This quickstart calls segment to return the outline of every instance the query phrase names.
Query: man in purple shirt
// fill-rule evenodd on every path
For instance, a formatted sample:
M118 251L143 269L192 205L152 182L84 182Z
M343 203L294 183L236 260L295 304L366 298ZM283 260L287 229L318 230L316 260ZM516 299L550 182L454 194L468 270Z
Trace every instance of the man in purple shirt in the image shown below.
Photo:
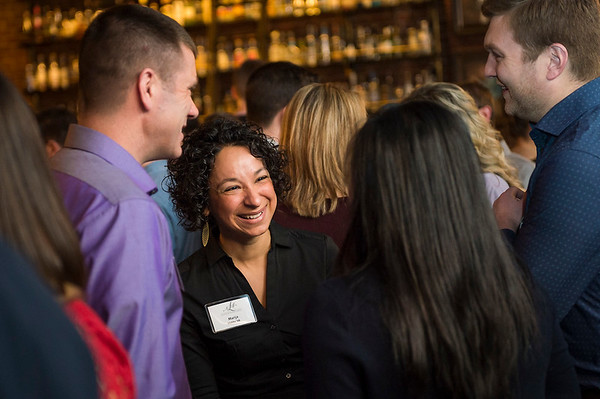
M168 225L160 209L150 196L158 189L141 165L147 161L179 157L181 152L182 130L188 119L197 117L198 111L191 98L191 91L197 83L195 68L195 44L184 29L173 20L149 8L133 5L115 7L105 11L95 18L84 35L79 58L80 72L79 125L71 125L64 147L52 160L53 169L72 221L78 231L89 272L87 299L128 350L134 366L138 396L142 398L190 398L190 393L182 355L179 333L182 305L179 280L174 261Z

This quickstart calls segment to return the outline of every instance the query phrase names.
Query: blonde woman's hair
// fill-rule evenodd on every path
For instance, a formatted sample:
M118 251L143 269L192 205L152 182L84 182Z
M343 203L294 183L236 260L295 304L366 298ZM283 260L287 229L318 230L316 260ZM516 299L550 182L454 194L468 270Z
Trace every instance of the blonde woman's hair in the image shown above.
M281 146L288 151L290 161L287 171L291 178L292 187L285 200L286 204L296 213L302 216L317 217L333 212L337 206L337 198L348 196L348 190L345 181L346 150L351 139L366 120L367 114L365 105L359 94L330 83L315 83L304 87L296 93L286 108L282 124Z
M438 102L458 113L469 128L472 141L478 156L482 172L496 174L507 182L509 186L523 188L518 178L516 169L508 164L501 143L501 133L492 126L484 117L479 114L478 108L472 96L456 84L445 82L436 82L427 84L416 89L409 95L408 100L430 100Z

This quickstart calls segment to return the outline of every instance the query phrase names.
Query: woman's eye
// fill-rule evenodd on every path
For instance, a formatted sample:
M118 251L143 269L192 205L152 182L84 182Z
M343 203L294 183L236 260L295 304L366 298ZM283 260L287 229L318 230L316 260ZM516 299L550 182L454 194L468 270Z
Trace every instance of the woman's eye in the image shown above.
M263 181L269 179L269 176L267 175L263 175L265 176L260 176L257 180L257 182Z
M226 188L222 191L224 192L225 192L225 193L234 191L240 188L239 186L231 186Z

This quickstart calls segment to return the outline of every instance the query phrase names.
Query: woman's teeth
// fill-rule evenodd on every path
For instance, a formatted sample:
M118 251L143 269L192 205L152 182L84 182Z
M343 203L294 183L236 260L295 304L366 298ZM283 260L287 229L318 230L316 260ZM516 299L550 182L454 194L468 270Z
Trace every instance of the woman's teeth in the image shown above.
M242 218L247 219L256 219L262 215L263 213L262 211L257 214L253 215L249 215L241 216Z

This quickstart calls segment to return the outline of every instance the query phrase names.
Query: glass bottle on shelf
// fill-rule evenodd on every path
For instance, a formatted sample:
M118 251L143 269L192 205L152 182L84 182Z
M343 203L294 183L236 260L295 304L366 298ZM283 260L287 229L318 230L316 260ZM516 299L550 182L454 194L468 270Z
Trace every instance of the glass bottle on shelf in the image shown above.
M305 1L303 0L292 0L293 11L293 15L296 17L301 17L304 15L305 11Z
M393 53L395 56L399 56L403 54L405 50L404 51L404 46L400 32L399 26L398 28L397 26L393 28L392 41L392 45Z
M287 40L288 44L287 46L288 60L293 63L297 65L303 65L302 53L299 47L296 42L295 32L291 31L287 35Z
M410 94L414 89L414 85L412 79L411 72L407 69L404 74L403 91L404 96L406 96Z
M254 35L250 35L248 39L248 44L246 52L246 58L249 59L259 59L260 57L256 38Z
M33 63L27 63L25 67L26 90L26 91L30 93L35 92L36 88L36 84L35 67Z
M367 98L369 103L374 104L380 102L379 81L377 75L374 71L370 71L368 75L367 88Z
M70 57L69 55L70 67L70 79L71 85L75 85L78 83L79 77L79 68L78 57L75 55L71 55Z
M22 32L28 34L33 31L33 24L31 16L31 12L29 10L25 10L23 13L22 18Z
M220 37L217 45L216 60L217 70L221 72L225 72L231 70L231 64L229 55L226 49L225 37Z
M322 65L329 65L331 62L331 58L330 39L327 26L322 24L321 28L321 32L319 37L320 45L320 61Z
M32 24L34 32L36 32L41 33L43 24L42 12L42 8L39 4L35 4L32 9Z
M207 76L208 65L207 58L207 54L204 43L205 43L205 38L201 37L196 40L197 44L197 55L195 63L196 65L196 72L199 77L203 78Z
M307 25L306 45L307 49L306 50L306 59L305 64L310 67L316 67L318 63L318 59L317 46L315 35L315 27L312 25Z
M409 53L415 53L419 52L420 46L419 42L417 29L414 27L409 27L407 30L407 49Z
M268 51L268 57L270 62L285 61L286 57L287 48L281 41L281 34L279 30L274 30L270 32L271 42Z
M45 92L47 89L47 78L48 80L47 72L47 68L42 54L38 54L37 61L37 65L35 75L35 86L37 91L41 92Z
M339 24L332 24L331 45L331 58L332 62L339 62L343 61L344 55L344 43L340 36L339 28Z
M422 53L427 54L432 54L432 44L431 35L429 27L429 22L424 19L420 21L420 28L418 32L418 40L420 49Z
M212 4L211 0L200 0L202 4L202 17L204 24L209 25L212 21Z
M71 83L70 80L70 70L66 53L61 53L59 57L60 79L60 88L64 90L69 88Z
M314 16L318 15L322 12L321 11L319 7L318 0L306 0L305 3L305 12L307 16Z
M60 69L58 64L57 53L50 53L48 60L49 64L48 69L48 74L47 79L50 90L56 91L60 89Z
M196 3L200 4L199 2L192 0L186 0L182 3L184 3L183 19L184 19L184 26L191 26L197 23L198 15L198 8L196 8Z
M246 59L246 53L244 47L243 41L240 37L236 37L234 40L233 61L233 68L239 68L243 63Z
M385 58L390 57L393 53L392 26L384 26L382 30L382 35L381 33L380 39L377 45L377 51L381 56Z

